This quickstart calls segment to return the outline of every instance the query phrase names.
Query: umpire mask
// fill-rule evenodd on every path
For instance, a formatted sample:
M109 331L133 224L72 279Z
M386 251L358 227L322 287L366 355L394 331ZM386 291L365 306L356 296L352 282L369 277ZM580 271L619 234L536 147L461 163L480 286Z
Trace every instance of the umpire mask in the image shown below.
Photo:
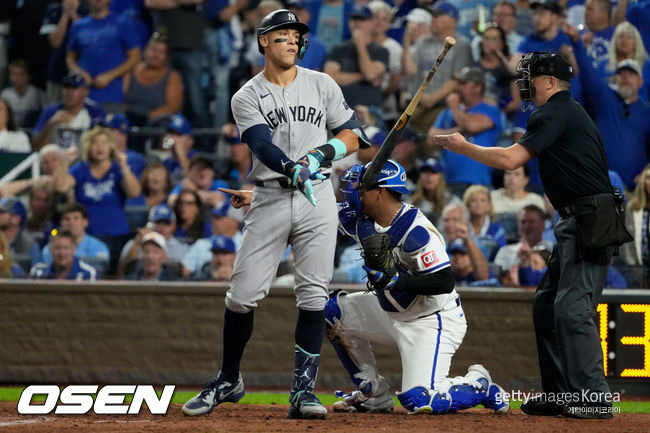
M533 104L532 103L535 92L534 86L532 86L531 79L531 65L534 60L533 58L536 53L528 53L521 58L517 65L516 71L519 73L520 77L516 82L522 104L521 109L524 112L528 110Z

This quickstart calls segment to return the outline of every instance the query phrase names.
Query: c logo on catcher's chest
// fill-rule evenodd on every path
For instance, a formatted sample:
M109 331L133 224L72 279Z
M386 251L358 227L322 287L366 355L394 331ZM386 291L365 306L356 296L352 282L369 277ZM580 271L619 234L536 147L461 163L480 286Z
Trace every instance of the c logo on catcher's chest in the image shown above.
M430 251L430 252L425 253L420 256L421 259L426 268L428 268L434 265L440 261L434 251Z

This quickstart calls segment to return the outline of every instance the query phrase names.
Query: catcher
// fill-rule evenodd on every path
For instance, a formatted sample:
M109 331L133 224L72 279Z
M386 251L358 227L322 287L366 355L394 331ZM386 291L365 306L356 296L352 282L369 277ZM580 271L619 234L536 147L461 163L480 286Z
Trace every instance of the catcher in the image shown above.
M462 342L467 327L459 296L455 290L444 238L427 218L415 207L401 201L401 194L410 192L405 188L406 172L397 162L387 160L375 184L359 189L359 183L367 166L354 165L346 170L341 177L340 229L359 243L368 279L369 292L348 294L341 291L334 292L325 307L328 338L358 389L346 395L338 394L344 398L334 404L334 411L360 412L393 410L393 402L387 381L378 373L370 343L398 345L403 369L401 391L397 394L398 401L410 413L445 413L473 407L481 404L499 414L508 413L509 406L502 388L492 382L488 371L480 364L470 366L465 377L448 378L451 358Z

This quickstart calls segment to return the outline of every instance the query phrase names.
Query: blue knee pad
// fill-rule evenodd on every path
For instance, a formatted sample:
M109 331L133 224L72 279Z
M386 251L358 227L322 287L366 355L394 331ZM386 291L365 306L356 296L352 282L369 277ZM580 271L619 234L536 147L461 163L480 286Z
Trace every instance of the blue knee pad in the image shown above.
M438 414L447 412L450 408L451 402L448 395L443 393L435 393L431 395L429 390L422 386L418 386L410 389L397 395L397 397L403 407L407 409L409 413L433 413Z
M355 376L361 372L359 368L350 356L338 335L333 335L328 332L328 338L341 362L348 373L352 381L363 394L370 395L372 391L372 384L368 383L361 387L362 380ZM338 303L339 296L345 296L346 293L338 290L331 295L325 306L324 311L327 330L334 330L335 319L340 321L342 314Z
M449 388L448 393L451 397L451 403L450 410L455 411L474 407L482 403L486 397L486 391L483 389L476 388L471 385L454 385Z

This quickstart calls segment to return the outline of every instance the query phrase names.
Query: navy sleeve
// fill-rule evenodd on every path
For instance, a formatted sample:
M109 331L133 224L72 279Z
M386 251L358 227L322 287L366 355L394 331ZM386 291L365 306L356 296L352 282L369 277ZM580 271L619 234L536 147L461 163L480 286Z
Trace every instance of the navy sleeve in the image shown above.
M245 130L240 139L247 144L254 155L266 166L272 170L284 175L288 175L288 173L295 163L279 148L273 144L268 125L264 124L258 124Z

